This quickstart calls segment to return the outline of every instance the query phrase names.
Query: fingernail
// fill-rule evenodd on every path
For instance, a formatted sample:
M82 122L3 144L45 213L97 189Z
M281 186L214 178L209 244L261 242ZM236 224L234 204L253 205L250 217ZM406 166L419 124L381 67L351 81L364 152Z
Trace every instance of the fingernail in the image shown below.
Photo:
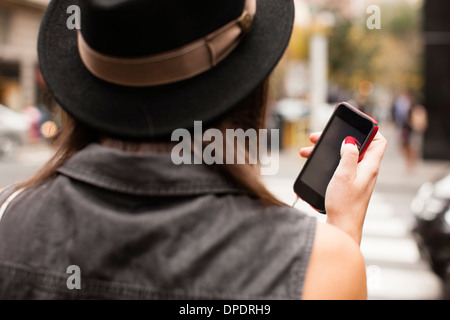
M356 145L356 141L355 138L349 136L349 138L348 136L345 140L345 144L349 144Z

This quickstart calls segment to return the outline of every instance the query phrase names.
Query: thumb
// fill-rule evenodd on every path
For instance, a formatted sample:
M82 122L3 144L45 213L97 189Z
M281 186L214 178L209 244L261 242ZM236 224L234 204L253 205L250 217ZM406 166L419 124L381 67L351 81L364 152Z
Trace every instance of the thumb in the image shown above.
M356 174L357 166L359 158L359 151L356 142L355 138L351 137L347 137L343 142L341 149L341 159L338 167L336 171L345 176L354 177Z

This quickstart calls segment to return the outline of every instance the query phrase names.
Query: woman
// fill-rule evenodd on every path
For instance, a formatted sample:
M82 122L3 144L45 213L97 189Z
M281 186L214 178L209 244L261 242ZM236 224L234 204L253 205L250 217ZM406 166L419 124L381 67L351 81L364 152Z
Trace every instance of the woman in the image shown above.
M228 129L260 129L264 123L268 76L283 54L292 32L294 8L291 0L225 0L207 1L165 0L79 1L53 0L50 4L41 26L38 49L42 72L50 90L63 109L63 122L57 153L37 175L19 186L9 188L1 194L0 250L0 291L3 298L111 298L202 299L366 299L366 285L364 261L359 249L364 218L386 144L385 138L378 134L359 165L356 145L343 145L341 162L328 188L326 199L328 224L317 224L315 220L281 203L268 192L260 181L257 168L249 163L249 149L245 150L246 164L207 165L173 164L170 154L174 146L170 135L179 128L191 130L195 120L204 122L204 130L215 129L223 133ZM81 12L81 30L72 29L70 21L77 18L76 12ZM309 157L311 147L300 150L302 157ZM310 139L315 144L321 134L311 134ZM238 146L231 151L240 152L246 147ZM226 150L219 155L226 159Z

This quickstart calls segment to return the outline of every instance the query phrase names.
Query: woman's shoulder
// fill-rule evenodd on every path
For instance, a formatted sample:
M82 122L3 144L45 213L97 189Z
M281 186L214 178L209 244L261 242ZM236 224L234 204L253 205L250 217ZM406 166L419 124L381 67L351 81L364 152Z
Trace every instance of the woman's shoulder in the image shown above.
M279 243L295 243L291 248L291 255L299 257L300 265L306 270L297 275L303 278L301 296L305 299L367 299L365 263L359 247L353 239L340 229L325 223L318 223L316 218L306 214L294 208L281 206L263 209L262 215L271 226L271 234L275 237L286 240ZM279 250L284 251L284 247Z
M365 263L359 247L353 239L344 232L337 228L328 224L318 223L317 228L316 235L306 276L303 294L303 299L314 299L312 300L324 299L328 300L343 299L367 299L367 293Z

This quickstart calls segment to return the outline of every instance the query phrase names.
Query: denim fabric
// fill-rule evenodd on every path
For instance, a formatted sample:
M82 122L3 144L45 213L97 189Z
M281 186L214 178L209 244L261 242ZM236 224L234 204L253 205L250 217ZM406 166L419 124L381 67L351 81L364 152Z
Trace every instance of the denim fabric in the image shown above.
M264 208L257 199L253 198L209 167L202 165L173 165L169 154L133 154L93 144L78 153L59 169L58 175L43 184L27 189L14 200L6 211L0 224L0 298L5 299L301 299L304 280L314 239L316 220L288 207ZM67 280L72 274L66 272L70 265L79 266L81 273L81 289L68 289ZM0 201L4 201L13 190L9 189L0 194Z

